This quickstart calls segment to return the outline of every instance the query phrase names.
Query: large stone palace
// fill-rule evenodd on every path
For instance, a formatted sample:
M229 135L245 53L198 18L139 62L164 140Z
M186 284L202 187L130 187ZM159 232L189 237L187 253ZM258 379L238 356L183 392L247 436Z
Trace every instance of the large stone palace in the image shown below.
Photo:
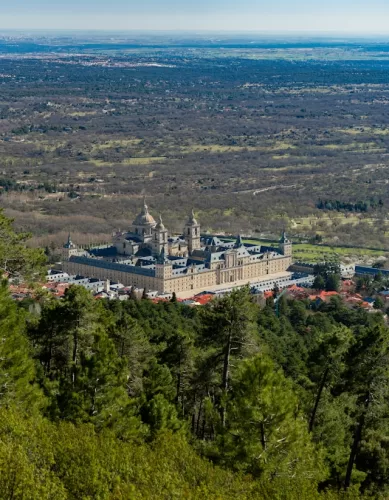
M163 293L191 294L202 291L253 283L287 271L292 262L292 245L284 233L281 238L278 247L263 246L259 243L244 243L240 236L235 239L202 235L200 225L192 212L185 224L182 235L171 236L163 223L160 215L156 222L144 201L142 209L133 222L128 231L115 233L111 246L98 247L87 250L79 249L71 240L70 236L63 248L63 270L69 273L120 282L125 285Z

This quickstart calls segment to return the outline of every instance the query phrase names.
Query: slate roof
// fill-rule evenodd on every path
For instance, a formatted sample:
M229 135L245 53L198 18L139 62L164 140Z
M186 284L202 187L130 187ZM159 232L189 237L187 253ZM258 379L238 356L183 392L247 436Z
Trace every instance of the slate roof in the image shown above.
M146 247L143 247L137 251L135 255L138 257L147 257L151 256L152 252L150 248Z
M142 241L142 240L139 236L134 234L135 233L127 233L126 237L124 238L128 241L136 243L141 243Z
M203 242L205 246L217 246L215 247L221 246L224 244L218 237L214 236L208 236L210 237L205 236L207 237L202 238L202 242Z
M115 246L110 246L112 247L99 248L95 248L88 250L88 253L94 256L99 257L113 257L119 255Z
M148 276L155 276L155 272L154 269L145 269L141 267L136 267L135 265L123 264L112 262L106 260L95 258L73 256L69 260L71 262L80 263L78 264L93 266L105 269L117 270L117 271L129 273L140 274Z

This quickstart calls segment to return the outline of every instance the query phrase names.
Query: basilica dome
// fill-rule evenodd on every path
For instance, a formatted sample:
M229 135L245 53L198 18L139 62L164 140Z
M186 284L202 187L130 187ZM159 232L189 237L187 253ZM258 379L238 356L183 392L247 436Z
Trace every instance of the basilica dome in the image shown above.
M156 222L152 215L149 213L147 204L144 201L144 204L142 210L137 216L133 222L134 227L135 226L155 226Z

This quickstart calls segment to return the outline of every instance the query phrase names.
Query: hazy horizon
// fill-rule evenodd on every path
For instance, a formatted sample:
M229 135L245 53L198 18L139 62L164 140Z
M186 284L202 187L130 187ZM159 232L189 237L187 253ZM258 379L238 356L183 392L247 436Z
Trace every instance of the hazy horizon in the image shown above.
M229 35L246 37L253 36L275 36L282 37L291 35L305 37L342 37L346 38L365 37L373 38L382 37L389 37L389 28L387 32L369 32L325 30L300 30L296 29L284 30L269 30L261 29L255 30L209 29L199 29L195 28L179 29L140 29L130 28L126 29L118 28L47 28L2 28L0 25L0 33L21 33L25 34L30 32L49 33L85 33L126 34L151 35L149 34L162 35L183 35L187 34L194 35Z
M10 30L24 31L28 30L51 31L71 30L122 31L152 31L219 32L279 34L299 34L382 35L389 35L389 3L384 0L370 0L369 5L363 0L329 0L325 2L312 0L280 0L271 2L260 0L243 0L239 2L232 0L199 0L195 1L175 0L145 0L141 3L130 0L70 0L66 2L49 0L15 0L0 8L0 30Z

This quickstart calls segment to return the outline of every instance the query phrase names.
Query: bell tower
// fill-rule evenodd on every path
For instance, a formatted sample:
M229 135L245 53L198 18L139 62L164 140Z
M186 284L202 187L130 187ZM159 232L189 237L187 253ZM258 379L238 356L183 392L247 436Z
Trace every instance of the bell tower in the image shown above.
M200 249L201 245L200 240L200 225L195 218L193 209L190 216L185 226L184 231L184 237L186 242L187 242L189 254L191 254L193 250Z
M163 223L161 215L160 216L157 224L152 230L152 253L155 255L160 255L163 251L166 255L168 247L168 232Z

